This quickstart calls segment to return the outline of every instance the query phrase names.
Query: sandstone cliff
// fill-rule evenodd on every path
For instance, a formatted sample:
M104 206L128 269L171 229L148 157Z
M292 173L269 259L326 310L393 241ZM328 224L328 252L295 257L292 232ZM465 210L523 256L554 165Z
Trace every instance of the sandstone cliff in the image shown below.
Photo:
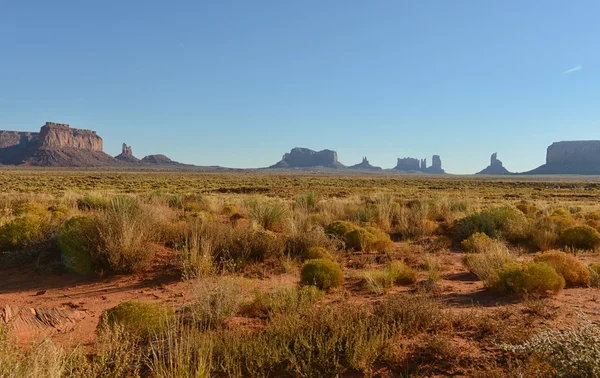
M178 166L190 166L185 164L174 161L162 154L157 154L153 155L149 155L144 157L140 162L157 165Z
M70 128L68 124L59 124L48 121L41 129L39 133L27 132L0 131L0 164L6 164L17 165L21 164L47 166L103 166L121 163L102 151L102 140L94 131Z
M512 174L512 173L508 171L504 166L503 168L503 163L499 160L497 158L497 153L493 153L491 156L490 161L490 165L481 171L476 174L493 175L507 175Z
M600 174L600 141L567 141L555 142L547 148L546 160L546 164L523 174Z
M284 154L281 161L270 167L271 168L304 168L317 167L340 168L345 166L339 162L337 156L337 152L330 150L315 151L307 148L296 147L288 153Z

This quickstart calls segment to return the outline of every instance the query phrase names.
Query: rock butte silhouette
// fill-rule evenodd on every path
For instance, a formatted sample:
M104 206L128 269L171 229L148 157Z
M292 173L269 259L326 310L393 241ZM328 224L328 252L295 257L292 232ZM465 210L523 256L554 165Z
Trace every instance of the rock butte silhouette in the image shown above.
M123 143L121 153L114 158L103 151L103 139L93 130L71 128L68 124L46 122L39 132L24 132L0 130L0 165L25 165L47 167L148 167L157 166L171 168L228 169L215 166L207 167L198 167L173 161L164 155L149 155L141 159L135 157L131 146ZM361 163L347 167L339 161L337 152L332 150L315 151L307 148L295 147L278 162L268 168L273 169L304 169L318 168L413 173L444 174L440 155L432 155L432 165L428 167L426 159L406 158L398 158L395 168L384 170L369 163L365 156ZM552 174L600 174L600 141L567 141L555 142L547 148L546 164L519 175ZM511 174L494 153L491 157L489 166L477 174L500 175Z

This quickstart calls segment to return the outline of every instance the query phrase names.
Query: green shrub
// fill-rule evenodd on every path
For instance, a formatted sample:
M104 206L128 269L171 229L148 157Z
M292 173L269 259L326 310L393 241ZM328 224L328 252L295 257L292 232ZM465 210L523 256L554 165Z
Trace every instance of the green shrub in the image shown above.
M449 318L446 312L442 310L440 302L429 296L423 295L410 295L397 294L389 296L380 304L374 310L379 322L388 326L393 330L397 329L409 334L415 334L421 332L426 332L437 331L450 325Z
M3 225L0 229L0 251L7 251L25 248L29 246L34 245L46 239L48 235L45 226L44 220L38 216L32 215L28 215L15 219Z
M365 227L367 228L357 227L356 229L350 232L345 235L346 248L353 249L359 251L373 251L371 250L383 251L393 246L393 243L388 234L374 227Z
M326 248L320 247L312 247L308 249L307 249L305 257L306 260L315 259L320 259L327 258L331 259L331 254Z
M565 279L555 271L552 267L545 263L535 262L530 262L521 264L515 263L508 264L499 271L495 279L490 283L489 287L493 290L501 294L545 294L549 291L557 293L563 289L565 285Z
M73 217L62 224L59 229L58 234L58 240L62 256L63 262L68 269L75 272L83 274L89 274L94 272L94 262L92 258L92 250L98 237L93 218L89 217L80 216L78 217Z
M326 233L331 236L344 240L347 234L353 231L359 227L351 222L343 221L335 221L331 223L326 227Z
M589 263L587 266L588 271L590 276L590 286L595 287L600 287L600 263Z
M525 237L525 233L527 229L527 219L524 214L520 211L510 207L499 207L489 209L476 213L470 215L457 221L454 228L455 235L459 241L464 240L476 233L484 233L491 238L496 238L503 237L510 241L517 241Z
M39 203L35 202L29 202L20 206L15 210L14 214L17 216L33 216L41 218L45 217L49 215L47 207Z
M470 236L466 239L461 242L461 246L464 251L469 252L481 252L490 248L491 248L494 243L493 239L492 239L486 234L481 232L477 232Z
M528 217L532 217L539 213L540 211L536 206L529 204L525 203L521 203L516 206L516 208L522 212Z
M566 229L560 236L560 241L563 246L573 248L590 250L600 248L600 234L596 230L589 226L583 225L585 226L577 226Z
M556 270L558 274L562 275L565 280L567 285L572 286L587 286L590 282L590 274L584 265L572 255L559 251L548 251L537 255L534 259L535 262L542 262L547 264Z
M143 302L133 300L122 303L110 309L104 311L100 317L99 330L104 331L117 325L121 326L128 332L144 338L157 334L165 330L168 324L169 320L175 313L173 309L157 303Z
M84 211L93 210L100 210L108 208L110 205L110 200L104 196L93 194L89 194L84 197L77 200L77 206L80 210Z
M322 290L325 290L334 287L340 286L343 282L343 272L338 264L328 259L314 259L312 260L307 260L304 264L301 273L301 283L305 285L313 285Z

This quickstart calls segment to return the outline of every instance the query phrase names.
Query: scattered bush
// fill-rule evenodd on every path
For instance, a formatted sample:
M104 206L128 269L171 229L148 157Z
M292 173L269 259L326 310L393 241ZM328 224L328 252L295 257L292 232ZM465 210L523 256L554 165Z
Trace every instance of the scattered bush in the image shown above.
M169 320L174 314L174 310L170 308L157 303L143 302L132 300L122 303L110 309L104 311L100 316L99 329L102 332L117 325L121 326L128 332L144 338L148 337L161 332L166 329Z
M339 286L343 283L343 272L338 264L328 259L316 259L312 260L307 260L304 265L301 272L301 283L305 285L313 285L322 290L324 290Z
M481 232L477 232L461 242L461 246L464 251L469 252L482 252L492 247L495 242L489 236Z
M65 221L60 227L58 233L58 240L64 265L71 271L83 274L89 274L94 272L95 268L93 257L93 249L98 237L93 218L90 217L78 216Z
M305 192L307 193L302 193L297 196L295 200L296 205L301 209L307 212L311 212L315 211L320 201L320 197L317 193L313 192Z
M563 246L572 248L590 250L600 248L600 233L591 227L585 225L583 226L577 226L566 229L560 236L560 241Z
M587 286L590 282L590 274L584 265L572 255L559 251L548 251L537 255L534 259L535 262L542 262L547 264L556 270L558 274L562 275L565 280L567 285L572 286Z
M331 259L331 254L326 248L320 247L312 247L306 250L305 260L314 259L322 259L326 258Z
M530 262L521 264L515 263L510 263L500 270L494 280L489 284L489 288L501 294L545 294L550 291L556 294L565 287L565 279L560 275L552 267L545 263L537 262Z
M205 283L200 283L193 289L194 300L191 307L193 311L194 320L203 327L213 328L222 324L225 320L234 316L241 310L245 303L248 289L240 279L232 278L223 278L218 280L216 285L208 285Z
M44 220L37 216L27 215L13 220L0 227L0 251L7 251L24 248L39 243L47 238L48 234L45 228Z
M324 295L324 293L314 286L304 286L299 288L295 287L269 292L256 291L254 299L247 307L244 312L251 316L269 318L277 314L290 314L300 312L304 312L306 308Z
M415 334L419 332L428 332L441 330L450 325L449 319L447 313L443 311L439 302L431 297L426 295L407 295L397 294L388 296L375 310L376 315L382 323L386 324L392 329L398 329L405 333L411 334Z
M536 206L529 204L525 203L521 203L516 206L516 208L522 212L528 217L533 217L539 213L540 211Z
M347 234L357 229L359 227L354 224L350 222L344 221L335 221L331 223L326 227L326 233L331 236L336 237L342 240L344 240Z

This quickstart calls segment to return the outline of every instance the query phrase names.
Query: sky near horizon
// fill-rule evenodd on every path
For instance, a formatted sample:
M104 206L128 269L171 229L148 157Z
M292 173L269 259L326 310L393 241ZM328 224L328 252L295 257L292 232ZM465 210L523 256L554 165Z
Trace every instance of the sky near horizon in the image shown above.
M422 0L184 1L160 1L0 0L0 130L37 131L47 120L95 130L104 138L104 151L117 156L123 142L132 145L135 156L162 153L179 162L245 168L271 166L293 147L337 150L340 162L351 166L367 156L372 164L392 169L398 157L426 158L429 165L433 154L441 155L444 169L450 173L473 173L486 167L493 151L510 171L522 172L544 164L547 145L560 140L600 139L600 1L513 0L505 1L477 0Z

